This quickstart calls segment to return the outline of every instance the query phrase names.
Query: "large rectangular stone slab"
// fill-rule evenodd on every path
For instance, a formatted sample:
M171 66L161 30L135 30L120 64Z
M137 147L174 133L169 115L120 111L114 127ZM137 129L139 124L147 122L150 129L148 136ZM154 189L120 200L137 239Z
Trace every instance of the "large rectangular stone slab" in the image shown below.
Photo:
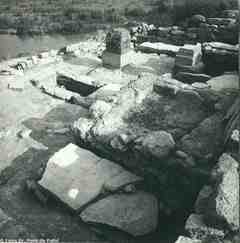
M127 232L135 236L145 235L155 230L157 226L158 222L158 202L156 198L151 194L141 191L131 194L119 194L111 195L91 205L82 212L80 216L84 222L90 222L104 224L112 226Z
M42 178L39 182L41 186L53 194L72 209L76 210L80 209L104 191L114 191L128 184L139 182L141 178L127 171L120 166L110 161L101 158L91 152L81 148L73 144L70 144L65 147L53 155L49 160L44 174Z
M138 51L139 50L143 52L149 53L166 54L172 56L176 56L177 53L181 47L180 46L170 45L172 44L167 44L160 42L156 43L144 42L138 47Z

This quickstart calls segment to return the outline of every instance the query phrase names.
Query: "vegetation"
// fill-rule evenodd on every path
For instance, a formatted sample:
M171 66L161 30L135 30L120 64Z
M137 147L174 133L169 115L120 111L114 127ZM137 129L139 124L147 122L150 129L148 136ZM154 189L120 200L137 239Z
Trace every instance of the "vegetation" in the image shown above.
M145 21L149 23L160 25L170 25L178 23L195 14L201 14L214 17L221 11L227 9L237 9L237 0L213 0L215 1L200 0L133 0L129 2L128 0L43 0L39 1L33 0L24 0L20 1L14 0L2 0L0 8L0 29L5 29L10 28L17 29L17 32L22 34L26 33L65 32L78 32L89 28L89 26L97 28L99 25L103 25L107 23L112 24L121 24L125 23L129 20ZM172 1L173 5L170 4Z

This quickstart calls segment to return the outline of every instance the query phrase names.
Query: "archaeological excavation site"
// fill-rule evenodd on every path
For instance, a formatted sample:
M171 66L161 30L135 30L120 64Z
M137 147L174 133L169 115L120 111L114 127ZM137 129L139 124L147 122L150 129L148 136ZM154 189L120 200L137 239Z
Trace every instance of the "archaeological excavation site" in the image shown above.
M206 18L200 15L193 16L188 27L157 27L143 23L135 27L118 27L109 29L101 35L87 40L31 55L0 61L0 243L8 240L25 242L84 242L149 243L240 243L239 220L239 111L240 106L239 89L239 56L238 33L228 26L237 25L236 11L228 12L233 17Z

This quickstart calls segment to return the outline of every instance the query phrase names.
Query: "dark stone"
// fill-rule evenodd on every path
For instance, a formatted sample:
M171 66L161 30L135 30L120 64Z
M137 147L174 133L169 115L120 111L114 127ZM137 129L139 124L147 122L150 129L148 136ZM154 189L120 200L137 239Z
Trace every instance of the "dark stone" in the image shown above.
M207 82L211 77L211 76L204 74L197 74L186 72L178 72L175 76L176 79L185 83L192 84L192 83L201 82L199 83L204 82L204 83Z
M204 160L204 157L212 153L215 157L216 156L222 151L223 147L223 130L222 119L223 119L222 115L218 115L216 114L206 119L196 128L189 134L184 136L180 141L179 148L183 151L191 155L197 159ZM207 162L205 159L205 163Z

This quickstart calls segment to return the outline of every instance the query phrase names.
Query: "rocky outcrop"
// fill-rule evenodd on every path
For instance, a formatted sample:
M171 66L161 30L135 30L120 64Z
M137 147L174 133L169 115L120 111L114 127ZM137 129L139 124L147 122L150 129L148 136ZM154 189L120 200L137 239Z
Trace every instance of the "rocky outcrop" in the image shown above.
M131 194L119 194L110 196L103 199L90 206L80 214L81 219L85 222L97 223L106 224L119 229L125 231L134 236L138 236L147 234L152 232L156 229L158 221L158 203L156 198L150 194L141 191Z
M146 187L154 187L164 206L163 210L172 212L189 206L190 201L194 202L195 196L205 181L210 179L209 167L215 163L216 159L223 150L224 128L222 121L227 108L215 109L215 104L219 103L219 107L230 107L225 104L227 99L225 95L213 91L207 87L201 88L186 84L171 78L171 75L164 75L154 83L154 90L141 88L134 83L122 88L114 97L114 101L104 101L107 108L105 113L102 105L93 105L94 109L90 109L91 113L89 118L81 118L73 124L72 129L78 144L87 146L102 153L108 158L124 165L135 173L145 177L147 182ZM150 79L145 78L145 84L152 83ZM137 82L141 82L144 77L140 78ZM175 178L174 182L171 178Z

